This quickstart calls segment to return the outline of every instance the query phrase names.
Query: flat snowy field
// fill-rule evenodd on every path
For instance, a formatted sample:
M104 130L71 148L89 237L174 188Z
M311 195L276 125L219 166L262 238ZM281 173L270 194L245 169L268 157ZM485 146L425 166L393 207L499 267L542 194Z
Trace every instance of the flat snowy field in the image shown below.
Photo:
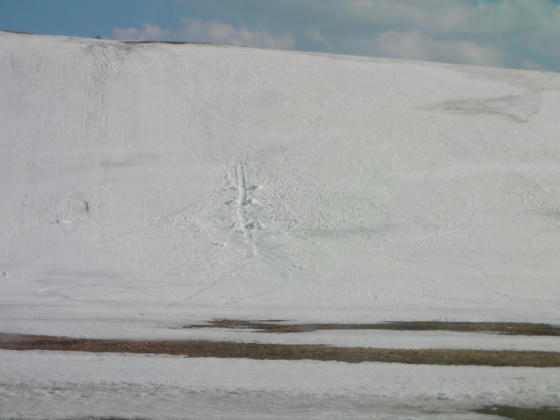
M411 348L455 348L559 351L560 337L525 337L431 332L337 331L281 335L225 330L185 330L177 327L217 318L290 320L294 322L369 322L407 320L540 322L560 325L560 74L209 45L129 44L113 41L0 33L0 332L140 339L177 338ZM420 366L232 360L0 351L0 417L59 417L79 415L133 415L160 416L261 418L264 410L272 417L337 417L350 412L366 418L435 418L424 410L449 413L483 404L560 405L560 377L558 369Z
M53 417L64 418L95 416L141 416L155 418L294 419L354 418L373 419L493 419L468 412L486 405L503 404L517 406L558 404L558 380L560 369L420 366L414 365L368 363L354 364L308 361L261 361L237 359L203 359L166 356L42 352L22 352L0 351L3 362L0 366L0 406L4 415L28 418L41 417L48 413Z

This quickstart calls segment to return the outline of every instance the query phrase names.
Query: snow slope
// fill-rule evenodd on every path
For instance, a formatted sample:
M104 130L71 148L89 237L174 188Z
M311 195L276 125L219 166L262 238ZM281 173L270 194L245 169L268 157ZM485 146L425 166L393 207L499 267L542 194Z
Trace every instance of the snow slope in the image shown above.
M337 321L365 321L415 319L538 321L560 323L560 74L206 45L130 44L113 41L0 33L0 201L0 330L49 330L45 322L60 333L86 335L92 322L135 327L174 327L188 321L223 317Z

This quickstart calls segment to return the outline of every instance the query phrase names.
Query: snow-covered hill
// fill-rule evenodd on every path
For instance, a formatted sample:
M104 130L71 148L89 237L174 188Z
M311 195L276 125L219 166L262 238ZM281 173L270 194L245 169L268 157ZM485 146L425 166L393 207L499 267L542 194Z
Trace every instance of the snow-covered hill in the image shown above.
M560 74L207 45L131 44L113 41L0 33L0 273L1 329L85 334L119 320L133 328L141 323L168 327L192 319L228 317L366 321L408 319L560 321Z

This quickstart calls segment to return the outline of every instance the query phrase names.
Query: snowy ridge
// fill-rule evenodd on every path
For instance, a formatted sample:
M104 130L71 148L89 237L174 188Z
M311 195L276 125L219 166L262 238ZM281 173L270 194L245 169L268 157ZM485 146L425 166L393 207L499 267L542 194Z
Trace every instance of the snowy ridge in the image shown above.
M5 329L25 325L26 304L51 315L70 332L94 312L98 320L119 318L139 322L138 313L169 326L186 318L204 320L216 317L368 322L401 319L503 320L559 323L560 221L560 127L556 121L560 106L559 74L204 45L130 44L112 41L1 33L0 38L0 125L2 129L0 237L1 303Z

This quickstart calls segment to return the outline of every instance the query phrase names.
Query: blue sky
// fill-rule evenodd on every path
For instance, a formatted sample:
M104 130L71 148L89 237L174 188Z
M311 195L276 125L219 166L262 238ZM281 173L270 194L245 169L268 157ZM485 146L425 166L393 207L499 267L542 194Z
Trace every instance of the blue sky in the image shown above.
M392 57L471 64L560 71L560 0L48 0L0 0L0 28L46 34L57 34L132 40L170 40L224 43L351 54Z

